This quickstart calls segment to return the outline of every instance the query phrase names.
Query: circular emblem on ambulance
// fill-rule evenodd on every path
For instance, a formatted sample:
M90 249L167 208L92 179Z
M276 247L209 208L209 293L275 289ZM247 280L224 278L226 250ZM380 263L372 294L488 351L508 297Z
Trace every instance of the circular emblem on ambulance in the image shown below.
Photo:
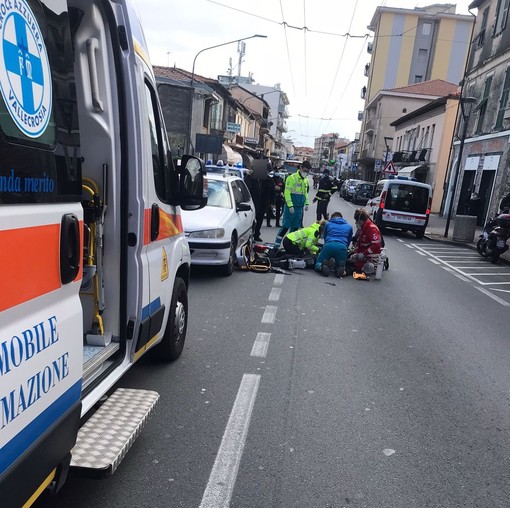
M0 55L0 90L8 111L13 120L21 131L26 135L32 138L40 137L46 129L51 115L52 97L52 90L51 77L48 56L40 28L32 11L25 0L13 0L3 2L0 23L1 50Z

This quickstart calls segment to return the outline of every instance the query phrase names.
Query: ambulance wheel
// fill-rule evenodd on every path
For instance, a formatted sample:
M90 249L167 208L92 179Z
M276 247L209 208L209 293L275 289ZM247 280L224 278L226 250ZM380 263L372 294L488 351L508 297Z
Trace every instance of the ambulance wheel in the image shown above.
M237 243L236 238L234 233L231 239L229 257L228 261L226 265L221 266L221 271L224 276L228 276L232 275L236 258L236 247Z
M157 346L157 357L169 362L178 359L183 350L187 330L188 308L188 300L186 284L182 278L176 277L174 287L172 294L171 304L168 321L162 342Z

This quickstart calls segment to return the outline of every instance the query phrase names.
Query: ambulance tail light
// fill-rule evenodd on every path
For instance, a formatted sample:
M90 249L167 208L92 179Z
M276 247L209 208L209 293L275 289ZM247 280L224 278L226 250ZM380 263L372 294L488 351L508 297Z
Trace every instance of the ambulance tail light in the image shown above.
M379 202L379 207L381 210L384 209L385 205L385 200L387 192L388 191L384 191L381 196L380 203Z

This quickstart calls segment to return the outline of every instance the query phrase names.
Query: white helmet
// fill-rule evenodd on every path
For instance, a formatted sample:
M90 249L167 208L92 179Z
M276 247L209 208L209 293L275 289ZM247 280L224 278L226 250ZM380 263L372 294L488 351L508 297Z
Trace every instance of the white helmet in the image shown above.
M362 269L365 274L369 275L375 273L375 267L373 263L371 262L366 262L363 266L363 268Z

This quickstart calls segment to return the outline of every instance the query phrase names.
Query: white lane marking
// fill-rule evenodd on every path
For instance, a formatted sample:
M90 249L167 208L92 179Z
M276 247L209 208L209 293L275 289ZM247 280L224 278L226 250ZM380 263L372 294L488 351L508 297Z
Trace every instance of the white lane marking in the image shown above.
M507 290L494 288L493 291L497 291L506 293L510 293L510 290Z
M484 272L478 273L471 273L470 271L469 275L478 276L506 276L510 275L510 273L509 272L493 273L482 273Z
M277 307L275 306L266 306L261 322L267 324L274 324Z
M266 357L271 336L271 333L262 332L258 332L258 333L252 348L251 355L253 357L259 357L263 358Z
M440 265L441 264L440 261L437 260L432 258L428 258L429 261L437 265Z
M251 417L260 381L260 375L250 374L244 374L215 460L201 503L199 508L228 508L234 487L247 435Z
M399 238L397 238L397 241L403 243L405 243L404 240L403 240Z
M416 247L412 244L405 244L406 246L407 247L411 249L413 249Z
M420 251L416 251L419 255L423 256L427 256L427 254L423 252Z
M455 258L471 260L478 260L481 262L486 262L482 260L481 261L480 256L466 256L461 254L453 255L445 255L438 253L436 253L437 257L444 258Z
M269 296L269 301L279 301L281 293L281 288L272 288L271 292Z
M461 280L465 282L470 282L470 280L459 273L458 273L452 268L445 266L442 267L442 268L447 271Z
M496 296L486 289L481 287L476 287L475 285L476 289L477 289L483 293L497 302L504 306L510 306L510 303Z
M284 279L284 275L282 274L278 274L275 276L274 283L276 285L281 285L283 283Z

